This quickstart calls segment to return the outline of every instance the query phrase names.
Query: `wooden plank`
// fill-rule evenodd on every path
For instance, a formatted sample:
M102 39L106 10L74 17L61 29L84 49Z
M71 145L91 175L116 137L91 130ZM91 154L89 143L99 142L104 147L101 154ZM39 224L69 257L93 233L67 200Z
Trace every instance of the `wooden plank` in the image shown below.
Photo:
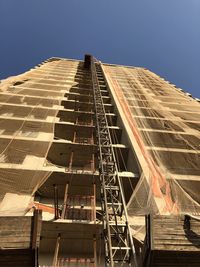
M3 237L3 239L1 236L1 247L4 241L6 243L9 245L9 243L20 242L29 242L30 245L30 236L12 236L14 237L10 237L9 240L7 237Z
M157 215L152 218L153 223L152 228L154 250L166 251L173 250L178 252L187 251L200 251L200 222L195 220L190 219L190 229L187 229L186 221L184 216L165 216Z
M1 224L0 225L0 229L4 230L9 229L9 230L14 229L12 230L22 229L22 227L25 231L25 229L29 229L31 225L31 218L27 220L22 220L20 223L20 218L17 220L4 220L2 221L0 217Z
M27 267L32 266L36 267L38 264L37 251L37 247L39 243L40 237L42 217L41 216L41 211L38 210L34 212L34 216L30 217L21 216L17 217L16 216L12 217L0 217L0 247L3 249L0 249L0 267L9 267L13 266Z
M8 250L0 250L0 266L3 267L18 267L16 266L25 267L29 267L33 266L32 264L33 258L33 254L32 250L26 249L12 249Z
M7 244L6 241L4 244L2 241L1 248L4 249L8 249L15 248L22 249L26 248L24 249L29 249L30 247L30 239L29 242L16 242Z

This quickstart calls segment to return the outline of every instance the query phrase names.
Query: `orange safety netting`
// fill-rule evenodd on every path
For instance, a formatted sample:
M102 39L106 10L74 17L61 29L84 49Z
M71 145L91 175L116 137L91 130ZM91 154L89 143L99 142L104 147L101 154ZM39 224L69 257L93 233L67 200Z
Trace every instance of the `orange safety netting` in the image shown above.
M133 148L136 152L140 168L140 179L134 191L127 207L130 216L143 215L150 213L168 214L189 213L198 215L200 210L200 198L195 187L200 187L198 180L200 177L200 165L199 156L200 134L197 129L200 118L199 109L199 103L171 85L164 81L156 75L145 69L103 65L103 69L119 112L129 135Z

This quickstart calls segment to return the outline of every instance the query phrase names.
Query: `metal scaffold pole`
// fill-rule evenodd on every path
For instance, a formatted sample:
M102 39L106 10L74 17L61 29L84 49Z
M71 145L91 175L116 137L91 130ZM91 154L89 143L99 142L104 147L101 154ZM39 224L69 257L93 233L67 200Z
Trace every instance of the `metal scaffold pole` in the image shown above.
M109 129L100 88L98 77L99 73L102 75L101 67L99 62L89 55L85 55L85 67L90 68L91 72L93 87L93 91L95 111L96 129L97 134L98 156L99 168L101 187L101 192L103 215L103 232L105 244L105 264L107 267L122 266L131 266L138 267L137 263L135 250L131 233L128 221L128 217L126 209L126 205L124 197L123 190L120 178L118 174L118 169Z

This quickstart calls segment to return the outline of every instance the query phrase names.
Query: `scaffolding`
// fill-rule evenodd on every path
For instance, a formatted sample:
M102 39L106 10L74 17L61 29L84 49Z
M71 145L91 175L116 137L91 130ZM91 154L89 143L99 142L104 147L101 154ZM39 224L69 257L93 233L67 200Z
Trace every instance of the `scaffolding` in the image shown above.
M95 111L95 117L97 133L98 157L101 188L101 196L103 215L103 233L105 244L105 265L111 267L118 265L123 266L137 266L135 250L129 225L122 185L118 173L118 169L113 148L104 106L100 87L98 79L103 77L101 67L99 62L95 60L91 55L85 55L85 67L90 68L92 77Z

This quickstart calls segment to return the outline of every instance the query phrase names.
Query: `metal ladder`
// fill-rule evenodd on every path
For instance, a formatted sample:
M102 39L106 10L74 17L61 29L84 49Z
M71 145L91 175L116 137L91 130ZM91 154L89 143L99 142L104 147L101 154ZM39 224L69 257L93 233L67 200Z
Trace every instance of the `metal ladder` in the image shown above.
M93 91L95 111L96 127L97 134L98 156L99 168L101 187L101 194L103 214L103 233L105 245L105 266L109 267L120 266L132 266L137 267L136 255L127 215L126 206L121 181L118 173L118 169L112 143L111 136L109 130L100 87L97 72L101 73L102 78L103 74L100 63L91 56L86 54L85 59L85 67L90 68L91 72L93 87Z

